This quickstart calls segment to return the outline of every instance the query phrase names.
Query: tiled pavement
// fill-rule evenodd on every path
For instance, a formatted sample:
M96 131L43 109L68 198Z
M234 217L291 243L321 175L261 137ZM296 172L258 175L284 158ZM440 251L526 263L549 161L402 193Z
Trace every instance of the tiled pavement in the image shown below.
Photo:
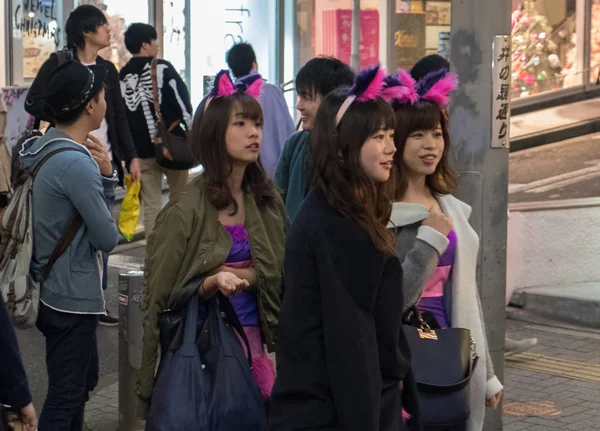
M505 376L504 431L532 430L536 431L571 430L600 430L600 356L600 332L570 328L556 328L540 325L509 321L506 334L516 339L535 337L539 338L539 344L527 354L522 356L529 360L506 361ZM534 359L536 355L540 355L544 365L540 366L539 360Z
M507 335L517 339L535 337L539 339L539 344L530 352L507 362L505 372L504 431L518 431L522 430L539 431L569 430L576 431L600 430L600 368L593 365L600 366L600 331L562 327L555 327L509 320L507 324ZM98 391L91 399L86 408L86 430L91 431L114 431L118 429L118 383L112 383Z

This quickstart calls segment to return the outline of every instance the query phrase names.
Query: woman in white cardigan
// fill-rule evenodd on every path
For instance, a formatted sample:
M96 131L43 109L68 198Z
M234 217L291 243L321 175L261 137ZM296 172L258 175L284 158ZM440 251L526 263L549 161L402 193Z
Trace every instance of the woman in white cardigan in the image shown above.
M396 111L395 139L397 150L395 157L396 174L394 203L389 227L397 227L396 249L403 266L403 287L405 295L405 309L416 304L420 311L432 313L440 327L458 327L470 329L481 359L470 384L470 401L471 413L468 425L468 431L482 431L486 405L495 409L500 403L503 387L495 374L489 353L476 280L476 270L479 238L468 222L471 208L450 194L456 186L457 180L448 163L449 143L447 114L448 94L456 85L456 76L445 70L438 70L424 76L416 83L407 72L399 71L397 75L387 77L385 95Z

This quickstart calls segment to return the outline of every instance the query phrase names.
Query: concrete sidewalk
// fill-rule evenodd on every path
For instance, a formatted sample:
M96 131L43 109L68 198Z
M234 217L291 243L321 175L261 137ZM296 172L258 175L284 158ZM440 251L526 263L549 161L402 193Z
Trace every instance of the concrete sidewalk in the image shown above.
M557 327L539 323L529 323L510 319L507 323L507 336L518 339L533 337L538 338L539 344L531 351L507 359L505 371L504 430L511 431L527 430L536 431L571 430L600 430L600 331L569 326ZM86 407L86 429L90 431L114 431L118 429L118 381L97 391Z

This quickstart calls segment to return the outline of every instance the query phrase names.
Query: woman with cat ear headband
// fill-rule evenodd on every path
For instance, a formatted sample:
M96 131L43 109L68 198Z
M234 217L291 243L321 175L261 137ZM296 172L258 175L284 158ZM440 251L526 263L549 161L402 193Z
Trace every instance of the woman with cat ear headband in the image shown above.
M283 203L260 164L259 153L262 137L263 112L257 100L263 80L257 74L233 84L228 71L221 71L216 77L213 89L196 111L191 134L191 143L195 155L204 168L203 173L189 184L179 197L171 201L158 215L156 225L148 240L146 263L146 287L142 309L144 321L143 360L138 375L137 393L146 404L152 392L158 337L157 314L168 308L168 301L192 280L199 280L196 293L201 297L197 323L201 328L208 314L204 303L219 292L229 299L249 341L253 360L252 374L265 400L269 400L275 376L274 365L264 350L274 351L282 291L282 274L285 234L288 224Z
M311 140L311 157L314 185L305 200L288 235L284 268L285 293L280 315L280 327L277 354L278 374L273 391L270 424L272 431L313 430L378 431L407 430L407 419L413 429L419 429L415 387L407 344L402 331L402 317L397 308L402 308L401 267L395 254L393 234L386 229L392 204L385 192L385 183L390 177L395 149L393 138L394 112L382 97L384 72L377 67L360 73L353 87L335 90L324 99L318 110Z
M394 199L389 228L396 228L396 252L402 264L403 272L404 307L398 313L403 314L410 307L416 305L422 314L431 316L438 328L459 327L469 329L478 349L480 360L470 384L470 415L468 429L472 431L482 431L486 405L496 408L500 402L503 386L495 375L487 343L476 279L478 236L469 223L471 207L451 195L457 185L457 178L449 165L450 143L447 113L451 93L458 84L457 75L444 68L427 73L417 82L403 69L385 78L386 86L382 93L395 109L396 123L395 143L398 150L394 157L395 174Z

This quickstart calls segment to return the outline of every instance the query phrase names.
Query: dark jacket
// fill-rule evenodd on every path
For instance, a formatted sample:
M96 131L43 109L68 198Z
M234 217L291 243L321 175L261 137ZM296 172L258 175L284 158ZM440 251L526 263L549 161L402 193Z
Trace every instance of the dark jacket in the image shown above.
M303 201L310 190L311 174L308 160L309 154L309 144L310 132L306 131L299 131L290 136L286 142L280 159L276 169L274 180L281 192L290 220L294 221Z
M98 56L96 60L96 64L105 66L108 72L105 79L106 89L105 96L107 108L105 117L108 125L108 135L111 145L113 160L117 167L119 178L119 184L123 185L123 177L124 173L121 162L125 160L127 167L132 159L138 158L128 123L123 98L121 94L119 76L115 66L110 62ZM30 88L25 101L25 110L38 120L53 123L53 119L47 114L42 101L47 83L48 75L58 64L58 56L54 53L44 62ZM77 60L76 52L65 49L66 54Z
M13 326L5 306L2 296L0 294L0 350L2 353L2 364L0 367L0 404L10 405L14 410L19 410L29 404L32 400L29 388L28 381L23 365Z
M152 57L134 57L119 71L121 89L121 93L125 101L126 110L137 153L140 158L151 158L155 156L153 139L156 133L155 112L151 68ZM175 122L179 122L180 126L174 128L172 132L182 137L186 137L186 131L191 130L193 111L188 90L185 84L173 66L167 60L157 59L157 81L159 94L160 110L164 123L170 127Z
M330 431L400 431L406 428L402 418L403 398L413 403L405 403L409 413L418 415L415 384L410 377L410 357L408 345L402 331L402 268L396 256L386 256L376 249L368 234L355 223L340 215L328 202L320 189L313 189L306 199L287 238L284 271L284 296L280 312L277 355L277 379L273 390L270 423L272 431L315 430ZM404 382L404 397L399 385Z

